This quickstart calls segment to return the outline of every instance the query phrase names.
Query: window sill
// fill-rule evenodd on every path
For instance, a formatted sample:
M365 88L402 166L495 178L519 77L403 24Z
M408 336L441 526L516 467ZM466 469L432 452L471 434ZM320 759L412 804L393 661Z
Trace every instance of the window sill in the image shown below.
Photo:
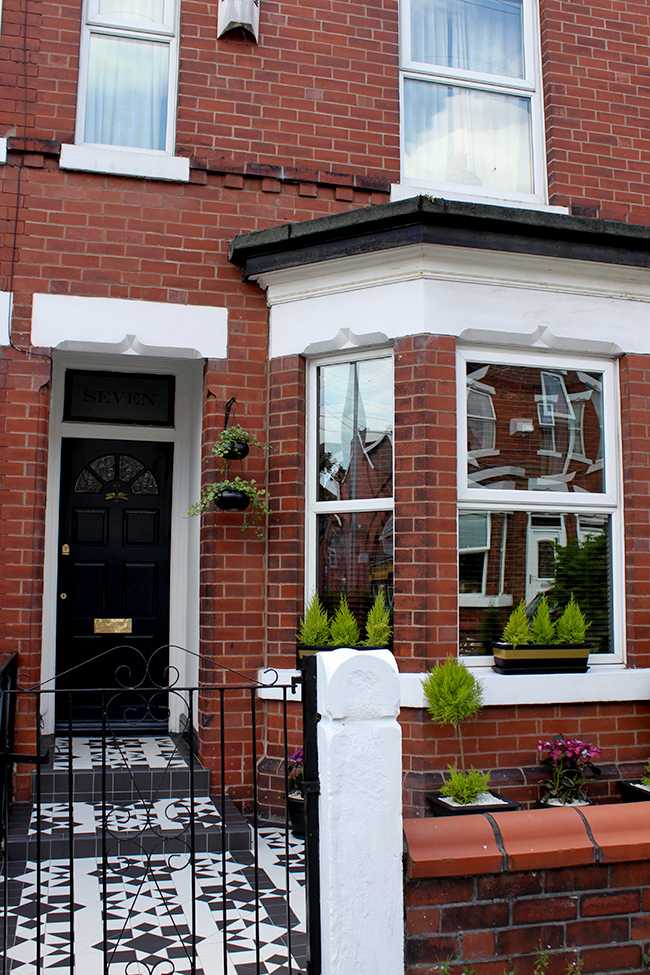
M650 697L650 669L625 669L623 665L603 664L594 666L585 674L511 675L498 674L485 667L468 666L471 672L483 682L485 706L539 704L588 703L612 701L647 701ZM401 708L425 708L422 684L423 673L400 673ZM290 683L292 677L300 675L297 670L278 670L277 686L258 689L258 697L268 700L281 700L283 696L281 685ZM287 692L287 700L301 701L299 684L293 692ZM269 674L262 670L258 674L258 681L269 684Z
M567 207L549 205L542 202L541 198L530 196L520 198L516 196L509 198L488 195L467 193L461 191L446 189L440 186L427 187L421 184L404 182L406 183L391 184L390 202L405 200L420 196L426 196L437 199L443 199L488 205L531 210L550 213L569 214Z
M80 145L62 144L59 164L61 169L95 172L106 174L137 177L179 182L189 182L190 173L189 158L172 156L166 153L147 150L129 149L92 145Z
M479 593L461 593L459 596L459 606L487 608L488 607L509 607L513 605L513 598L511 594L493 595L483 595Z

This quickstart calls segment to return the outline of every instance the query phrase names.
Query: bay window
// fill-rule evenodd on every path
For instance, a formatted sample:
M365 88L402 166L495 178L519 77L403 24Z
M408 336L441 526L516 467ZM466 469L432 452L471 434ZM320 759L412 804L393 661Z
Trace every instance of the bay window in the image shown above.
M593 645L591 661L614 662L622 659L622 619L623 605L617 405L615 363L596 359L557 358L542 354L463 348L457 356L459 442L458 459L459 653L489 661L490 641L499 638L510 611L523 599L531 616L543 595L558 614L573 594L591 623L588 635Z
M378 591L383 588L388 606L393 602L393 356L375 353L344 360L320 360L312 363L310 379L312 428L310 432L310 459L308 477L308 560L307 581L308 593L316 589L330 614L336 610L341 594L345 594L362 632L368 610Z
M402 181L428 190L445 187L458 194L546 202L546 196L538 16L535 0L403 0L401 39L402 129Z

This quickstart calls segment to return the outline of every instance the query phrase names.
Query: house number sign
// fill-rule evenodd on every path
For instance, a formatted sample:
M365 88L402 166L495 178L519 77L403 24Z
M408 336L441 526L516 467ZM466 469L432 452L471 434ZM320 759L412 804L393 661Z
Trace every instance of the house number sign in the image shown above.
M161 426L174 426L174 403L175 377L145 374L101 372L74 370L66 370L63 421L74 421Z

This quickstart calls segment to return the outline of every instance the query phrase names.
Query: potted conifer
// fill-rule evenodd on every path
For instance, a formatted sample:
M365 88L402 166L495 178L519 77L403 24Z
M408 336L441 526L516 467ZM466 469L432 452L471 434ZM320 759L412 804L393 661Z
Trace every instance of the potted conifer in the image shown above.
M438 664L423 678L422 682L427 708L432 720L441 726L452 725L458 737L461 767L448 765L449 778L438 792L424 794L435 817L491 811L504 811L517 809L519 804L506 799L489 790L490 773L482 773L474 767L466 770L461 724L477 715L483 706L483 691L481 682L456 658L450 657L442 664Z
M559 672L564 673L578 673L587 671L589 653L592 645L584 640L589 625L572 594L570 599L556 623L552 619L546 595L540 599L533 621L529 623L524 599L511 614L503 632L503 639L492 643L495 670L501 673L511 674Z
M390 620L390 611L387 605L383 589L380 589L367 615L365 625L365 638L362 642L357 622L349 607L346 594L341 594L338 607L334 617L330 619L318 595L313 593L307 605L304 616L300 621L297 637L297 660L320 651L346 647L361 649L379 649L388 647L392 636L392 628Z

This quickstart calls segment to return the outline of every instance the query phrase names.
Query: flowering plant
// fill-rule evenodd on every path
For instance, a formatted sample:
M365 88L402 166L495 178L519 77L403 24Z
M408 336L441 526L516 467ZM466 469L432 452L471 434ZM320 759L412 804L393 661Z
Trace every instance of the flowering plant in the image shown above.
M538 741L538 753L547 752L547 754L539 763L551 769L550 777L541 783L547 790L544 798L557 800L562 804L574 804L586 800L586 785L588 773L595 775L601 775L601 769L593 764L592 759L600 757L602 751L599 747L577 739L565 739L562 735L558 735L551 741Z
M304 755L303 748L299 748L288 757L287 764L288 782L289 784L288 795L303 795L304 765Z

